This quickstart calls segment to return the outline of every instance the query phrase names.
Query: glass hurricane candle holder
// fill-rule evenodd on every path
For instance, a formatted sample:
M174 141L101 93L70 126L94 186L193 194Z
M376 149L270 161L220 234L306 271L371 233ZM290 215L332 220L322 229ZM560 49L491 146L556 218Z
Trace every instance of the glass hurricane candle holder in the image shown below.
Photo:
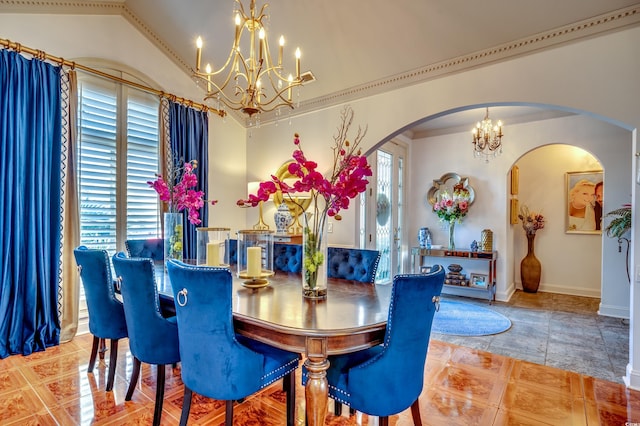
M274 232L271 230L261 230L254 229L250 230L242 230L238 231L237 247L237 254L238 264L237 269L238 277L245 280L242 285L251 288L258 288L268 285L268 278L274 274L273 265L273 248Z
M225 261L229 248L230 228L204 227L197 227L197 265L202 266L213 266L228 267Z

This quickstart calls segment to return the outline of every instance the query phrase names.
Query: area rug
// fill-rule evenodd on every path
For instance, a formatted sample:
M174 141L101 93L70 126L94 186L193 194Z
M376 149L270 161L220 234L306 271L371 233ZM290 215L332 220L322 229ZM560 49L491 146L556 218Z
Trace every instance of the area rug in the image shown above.
M440 309L435 314L432 326L432 332L441 334L465 336L479 336L497 334L508 330L511 326L511 321L505 316L490 309L473 304L455 301L440 300Z

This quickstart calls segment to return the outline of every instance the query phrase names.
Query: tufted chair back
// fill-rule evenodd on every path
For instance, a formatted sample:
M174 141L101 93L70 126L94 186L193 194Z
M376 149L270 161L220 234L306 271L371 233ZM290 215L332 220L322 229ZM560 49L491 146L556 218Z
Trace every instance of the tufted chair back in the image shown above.
M159 261L164 259L164 243L163 239L130 239L125 241L126 250L129 257L136 258L151 258L152 260Z
M374 282L380 256L380 252L376 250L330 247L328 247L328 269L327 273L329 278L338 278L372 283Z
M237 264L237 239L229 239L229 241L228 252L224 255L228 258L226 260L225 258L225 263L230 264L228 265L233 265Z
M125 400L131 400L138 379L141 362L157 365L156 401L153 422L154 426L160 424L164 394L165 364L175 364L180 361L178 337L178 330L175 317L164 318L161 314L155 278L154 265L151 258L127 258L124 252L120 252L113 256L114 267L120 287L123 300L126 321L129 332L129 344L131 353L135 359L128 391Z
M302 265L302 246L297 244L292 244L274 243L274 253L273 266L275 270L294 273L301 273Z
M84 289L89 313L89 329L94 338L88 369L88 372L92 372L94 366L100 340L111 339L111 350L108 377L106 390L111 391L113 384L117 357L118 339L127 337L128 333L123 305L115 296L108 253L104 250L90 249L84 246L80 246L74 250L74 254Z
M435 265L429 274L398 275L394 277L386 331L383 344L354 353L329 357L330 366L327 372L329 396L334 399L364 413L381 417L381 424L388 424L388 416L399 413L411 407L415 425L420 424L418 399L423 387L424 371L433 318L437 307L437 300L442 290L445 276L443 266ZM303 368L303 381L306 381L306 370Z
M293 424L295 393L294 373L299 361L298 354L287 352L236 334L234 330L232 308L232 276L229 269L217 267L195 267L172 259L167 265L176 305L182 364L181 376L185 387L185 394L181 424L186 424L192 391L208 397L227 401L226 409L227 424L231 424L233 413L232 407L233 401L246 397L281 378L287 377L287 424Z

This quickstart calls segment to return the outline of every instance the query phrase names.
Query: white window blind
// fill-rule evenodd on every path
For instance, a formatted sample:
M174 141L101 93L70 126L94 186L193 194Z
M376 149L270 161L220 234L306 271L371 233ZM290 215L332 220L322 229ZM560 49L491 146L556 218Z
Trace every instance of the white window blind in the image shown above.
M85 77L80 83L79 144L79 170L81 243L89 247L105 249L111 253L123 249L125 238L151 238L160 236L159 211L157 194L147 183L155 178L159 165L158 98L148 93L97 78Z
M147 238L160 235L159 222L158 196L154 190L150 188L147 182L153 180L158 170L159 157L158 110L158 100L152 95L136 91L129 91L127 115L127 221L126 233L128 239Z
M112 253L116 251L117 207L116 203L117 177L117 98L116 85L104 82L100 84L83 81L80 87L79 114L79 183L81 243L91 248L106 249Z

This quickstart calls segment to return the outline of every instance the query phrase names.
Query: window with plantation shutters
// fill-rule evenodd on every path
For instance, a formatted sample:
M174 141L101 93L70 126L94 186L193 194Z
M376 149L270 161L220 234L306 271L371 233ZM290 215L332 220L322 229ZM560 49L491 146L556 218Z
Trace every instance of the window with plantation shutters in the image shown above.
M79 91L79 184L81 243L92 248L107 249L111 254L124 248L124 240L131 238L154 238L160 235L159 214L157 194L148 186L147 181L153 180L159 164L158 106L159 102L156 96L121 84L93 77L80 78Z
M159 222L158 198L155 191L150 188L147 182L153 180L159 168L158 102L156 98L148 93L136 92L131 91L128 98L127 131L127 184L126 237L132 239L147 238L160 235Z
M147 181L153 180L159 168L158 98L151 94L112 81L89 75L79 74L78 85L79 90L78 133L78 179L80 214L80 243L90 248L105 249L112 255L119 250L124 250L124 241L129 238L156 238L160 236L159 208L157 194L147 185ZM83 286L80 286L79 333L88 329L88 315Z

